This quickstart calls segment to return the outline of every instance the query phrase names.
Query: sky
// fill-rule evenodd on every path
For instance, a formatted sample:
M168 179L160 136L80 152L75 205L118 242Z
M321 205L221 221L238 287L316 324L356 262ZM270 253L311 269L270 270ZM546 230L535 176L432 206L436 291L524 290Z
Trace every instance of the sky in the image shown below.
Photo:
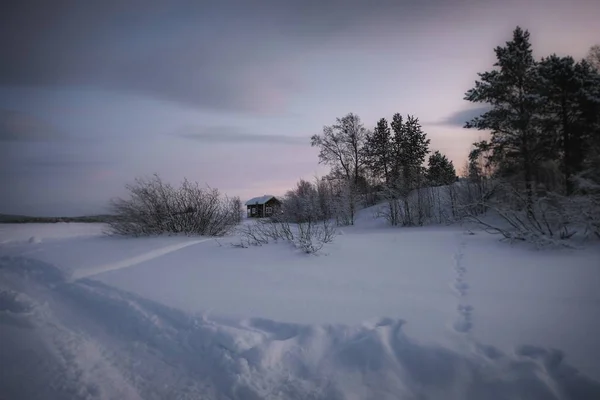
M490 70L494 62L494 47L506 43L517 25L529 30L536 58L554 53L582 58L593 44L600 43L600 6L593 0L556 1L552 0L395 0L248 0L185 1L127 0L75 1L18 1L0 7L0 213L52 216L71 216L106 212L109 199L126 195L125 185L138 177L158 173L166 181L176 184L186 178L245 199L265 194L282 195L299 180L327 174L328 168L318 163L318 149L311 148L309 138L351 111L359 115L367 128L374 127L377 119L399 113L417 116L431 141L431 149L446 153L460 173L471 143L485 136L485 132L463 129L464 122L482 109L463 100L464 93L473 86L479 72Z

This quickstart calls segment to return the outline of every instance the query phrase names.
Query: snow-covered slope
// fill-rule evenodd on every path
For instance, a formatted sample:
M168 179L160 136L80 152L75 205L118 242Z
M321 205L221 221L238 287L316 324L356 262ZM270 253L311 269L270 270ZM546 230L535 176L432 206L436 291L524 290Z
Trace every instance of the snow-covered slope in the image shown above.
M0 248L0 340L11 345L0 347L0 364L12 366L0 377L0 398L231 398L242 399L283 398L383 399L387 398L468 399L600 399L600 321L599 267L600 249L541 251L499 243L495 237L484 234L466 235L459 226L398 229L381 226L362 213L357 226L342 229L342 234L318 256L301 254L282 243L244 249L230 246L237 238L213 239L177 237L129 239L95 236L29 243L12 242Z
M282 323L260 318L232 321L195 317L91 280L66 283L60 270L38 261L4 258L0 265L4 288L1 299L2 311L1 331L4 345L1 355L3 366L11 365L3 374L0 391L10 398L111 398L152 399L175 398L236 398L243 399L306 398L389 399L404 398L453 399L511 399L594 398L600 394L600 385L580 374L565 362L561 352L532 346L520 346L515 355L507 355L494 348L468 340L460 351L439 346L422 344L403 333L403 320L387 318L370 324L347 325L331 324L314 325Z

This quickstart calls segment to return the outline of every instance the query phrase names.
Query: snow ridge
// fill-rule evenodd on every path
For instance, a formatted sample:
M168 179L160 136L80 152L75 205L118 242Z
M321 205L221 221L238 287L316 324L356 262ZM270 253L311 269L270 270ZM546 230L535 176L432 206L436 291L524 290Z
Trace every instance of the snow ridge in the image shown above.
M473 341L473 351L464 353L437 346L421 344L403 333L404 320L386 318L357 326L292 324L257 318L240 321L213 319L187 314L89 279L68 282L56 267L34 260L4 257L0 261L1 289L21 294L0 296L0 335L17 343L22 334L40 341L56 356L44 365L37 365L34 375L26 373L27 363L14 364L13 380L0 381L0 396L15 398L157 399L166 398L195 399L284 399L288 398L341 399L373 398L382 399L480 399L484 398L505 399L521 398L525 392L528 399L585 399L600 398L600 383L587 378L565 363L562 352L524 345L515 355L506 355L492 347L480 345ZM25 350L8 356L0 351L0 363L4 365L14 359L26 360L32 353ZM47 387L56 372L61 371L61 387ZM4 316L14 314L21 324L6 324ZM24 389L33 387L41 390L24 394Z

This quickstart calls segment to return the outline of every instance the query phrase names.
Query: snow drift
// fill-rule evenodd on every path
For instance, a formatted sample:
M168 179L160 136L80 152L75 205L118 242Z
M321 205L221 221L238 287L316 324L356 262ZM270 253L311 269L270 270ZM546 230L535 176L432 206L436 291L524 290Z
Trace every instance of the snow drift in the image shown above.
M424 345L403 333L403 320L383 319L376 323L357 325L316 325L281 323L266 319L227 320L211 319L170 308L92 280L84 279L70 283L59 269L40 261L19 257L2 257L0 263L0 341L15 344L0 349L0 363L5 366L0 384L0 393L9 398L47 399L78 398L160 399L164 398L267 399L290 398L335 399L520 399L600 399L600 385L565 363L561 351L522 345L515 354L507 354L467 339L461 352L438 346Z

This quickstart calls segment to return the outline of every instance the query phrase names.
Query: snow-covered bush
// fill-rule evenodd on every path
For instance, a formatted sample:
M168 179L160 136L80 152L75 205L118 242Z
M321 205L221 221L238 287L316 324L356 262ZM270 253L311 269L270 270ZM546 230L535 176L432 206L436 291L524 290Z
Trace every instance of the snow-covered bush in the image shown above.
M333 182L330 182L332 195L331 200L331 209L337 226L345 226L354 225L356 213L359 206L359 196L355 187L350 183L343 180L337 180Z
M318 222L311 221L294 224L285 221L267 220L259 220L249 224L243 225L238 229L238 233L241 237L240 243L233 245L237 247L260 246L271 242L286 241L291 243L297 248L306 253L315 253L322 249L325 244L332 242L336 234L336 230L332 222L326 220Z
M474 212L478 213L483 212L478 205L481 198L485 198L487 194L483 193L478 186L462 182L457 182L450 185L415 189L406 195L389 188L384 188L381 195L385 200L385 205L378 207L376 217L386 219L389 224L393 226L401 225L406 226L420 226L430 224L445 224L458 221L467 214L465 209L469 209L469 213Z
M358 206L359 196L349 183L342 179L330 178L316 179L315 184L301 179L293 190L288 191L282 200L282 213L277 220L295 223L303 223L330 220L334 220L338 226L352 225Z
M585 227L586 232L590 232L600 239L600 156L592 159L588 168L581 173L575 176L573 180L578 190L575 196L571 196L570 218L578 222Z
M325 244L333 241L336 231L333 225L328 221L325 220L317 223L313 222L301 223L297 225L297 234L293 241L295 246L306 253L315 253L322 249Z
M110 234L138 236L171 233L178 233L217 236L221 236L231 231L240 221L241 212L239 199L222 196L217 189L207 188L200 188L198 184L184 180L180 187L174 187L162 181L158 174L149 179L139 178L132 184L126 186L130 196L126 199L118 198L112 200L110 206L115 217L108 222Z
M300 180L295 188L287 192L282 201L282 213L279 217L280 220L296 223L327 218L327 208L331 201L328 197L321 200L317 186L305 180Z
M585 235L593 234L600 240L600 194L593 194L595 195L581 196L574 196L570 198L567 217L571 221L577 226L583 227Z
M505 239L527 241L539 246L556 245L569 245L566 240L577 234L585 236L594 235L600 238L600 195L596 194L576 195L568 196L552 192L545 192L541 194L534 193L530 196L520 191L510 184L499 184L493 196L487 199L482 204L487 211L484 215L471 212L466 215L466 219L476 223L491 233L501 234Z

